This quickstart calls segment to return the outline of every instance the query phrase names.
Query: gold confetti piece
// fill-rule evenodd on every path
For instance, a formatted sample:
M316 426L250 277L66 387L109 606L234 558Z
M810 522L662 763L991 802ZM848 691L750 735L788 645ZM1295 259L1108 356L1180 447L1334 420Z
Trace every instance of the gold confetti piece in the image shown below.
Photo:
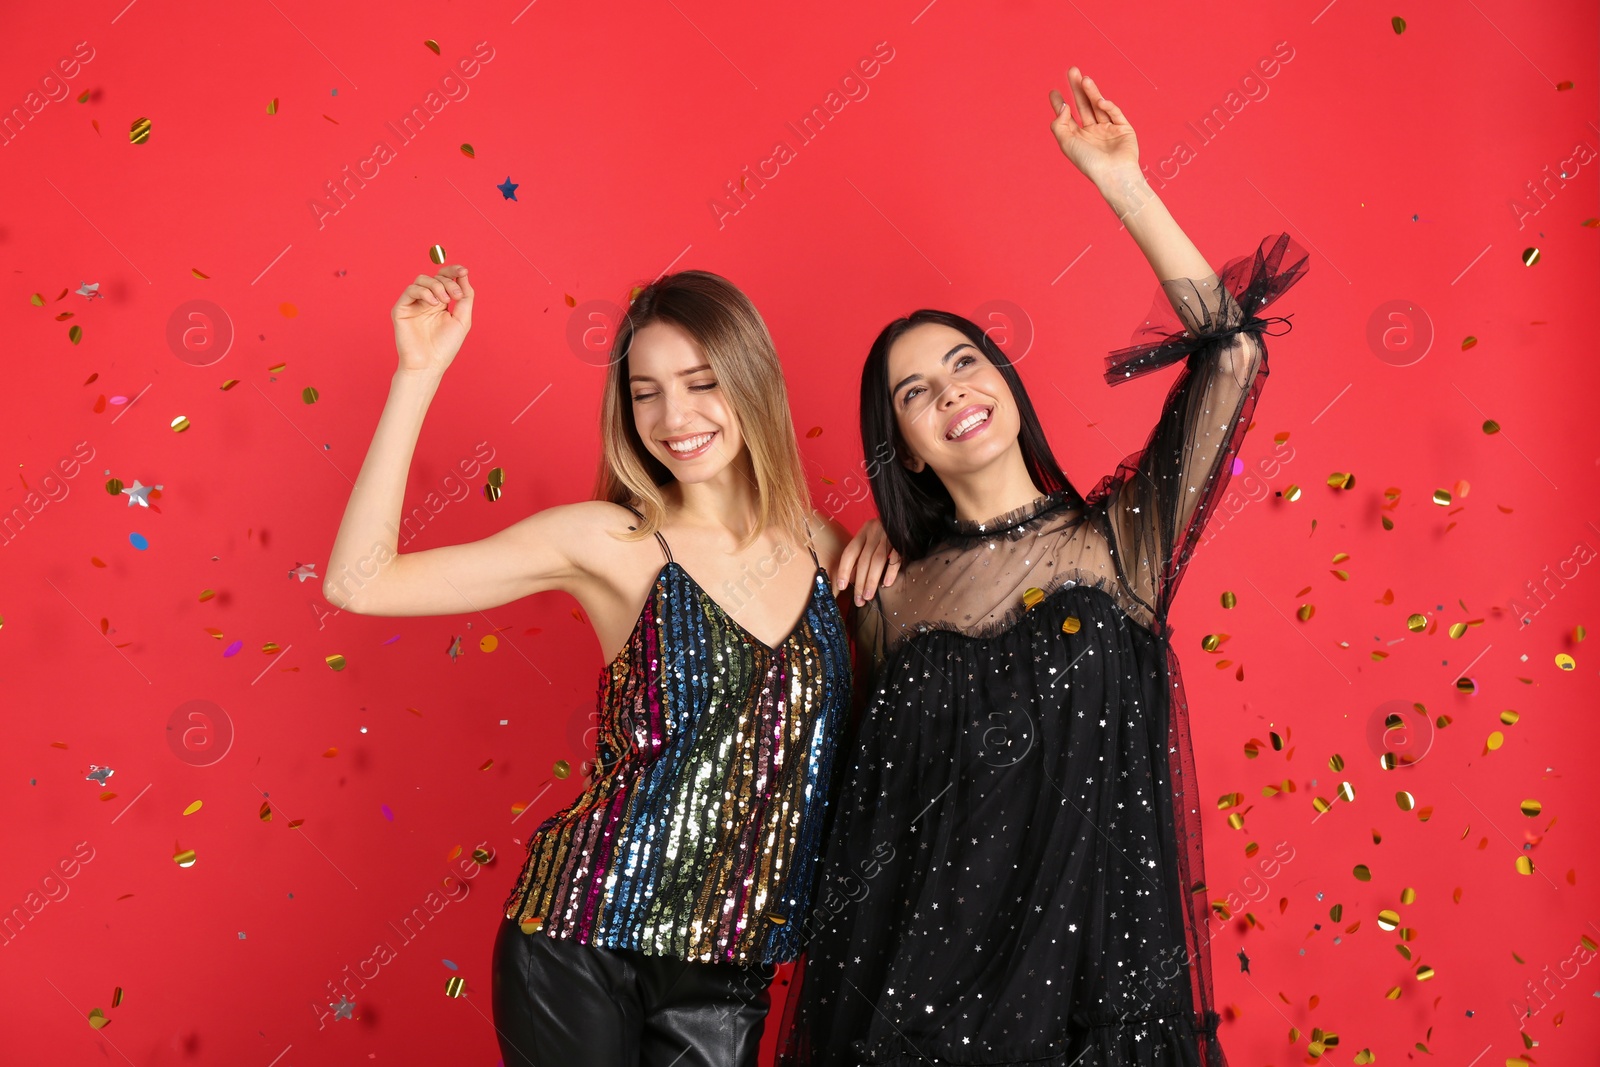
M240 381L237 379L227 379L220 387L221 391L227 391L232 389Z
M141 145L147 143L151 130L151 120L145 117L137 118L131 125L129 136L131 144Z
M124 484L120 479L114 478L110 478L106 483L105 487L108 494L115 496L121 494Z
M1031 609L1038 604L1044 599L1044 594L1042 590L1036 587L1030 587L1024 590L1023 597L1023 602L1027 608Z
M1225 810L1229 808L1237 806L1243 803L1243 792L1234 792L1220 796L1217 803L1218 810Z
M269 374L280 374L286 369L287 363L278 363L266 369Z
M203 801L197 800L187 806L183 811L183 815L187 816L201 809L203 805Z
M262 647L261 651L265 654L274 654L280 651L280 646L274 642L267 642Z
M76 345L81 341L83 331L80 326L75 325L69 328L68 335L70 342Z
M1313 797L1313 807L1319 814L1326 813L1333 806L1327 801L1320 797Z
M261 821L266 822L271 821L272 817L272 811L268 802L263 801L260 807L258 814Z
M502 495L502 491L500 487L492 484L485 484L483 491L486 499L492 503L498 501Z
M334 654L329 656L325 657L325 661L330 668L336 671L342 671L346 665L346 658L340 654Z
M1408 617L1406 625L1409 630L1413 632L1421 632L1427 628L1428 621L1425 615L1419 614L1413 614Z
M1341 755L1335 754L1329 758L1328 764L1331 769L1337 773L1343 771L1345 763Z
M1515 867L1518 873L1525 875L1531 875L1534 869L1531 859L1526 856L1518 856L1515 863Z
M1391 18L1391 24L1394 31L1397 35L1404 33L1407 27L1406 20L1398 15Z
M123 999L123 991L122 987L115 987L112 999L112 1004L113 1008L120 1007Z
M306 386L302 391L302 399L304 403L309 405L316 403L319 397L318 390L310 386Z
M1385 909L1380 911L1377 917L1377 921L1380 928L1386 931L1392 931L1399 925L1400 919L1396 911Z
M1560 653L1555 656L1555 663L1561 670L1572 671L1575 667L1575 660L1568 654L1564 653Z
M455 998L459 998L464 991L464 979L459 976L451 976L447 980L445 993L448 997Z
M1586 639L1586 629L1581 623L1574 627L1573 636L1574 641L1580 643Z
M423 44L437 55L439 55L441 50L439 45L435 40L429 39L423 42Z
M479 643L480 651L487 653L495 651L498 646L498 639L494 634L489 634L480 639Z
M1335 472L1328 477L1327 483L1331 488L1347 490L1353 488L1355 484L1354 474L1342 472Z
M481 765L479 769L481 771L489 770L493 765L494 761L491 757Z
M497 487L503 487L505 478L504 468L500 467L492 468L487 477L488 484Z
M816 426L808 430L806 435L808 439L813 439L821 436L823 432L823 428L820 426Z
M337 746L333 746L328 749L322 754L324 758L333 758L337 757L339 751Z
M1348 581L1349 577L1348 571L1337 569L1330 572L1341 581Z
M443 265L447 260L447 255L445 250L442 245L436 244L429 248L428 253L430 260L436 264Z
M1221 606L1225 609L1232 609L1236 604L1236 595L1231 591L1224 591L1221 596Z
M1441 489L1437 489L1433 492L1432 501L1436 504L1442 506L1448 506L1451 502L1451 495L1448 491Z
M1526 799L1521 802L1520 809L1525 816L1532 817L1539 815L1542 809L1541 802L1535 799Z
M1221 644L1221 638L1216 634L1209 634L1202 637L1201 646L1204 651L1211 652L1215 652Z
M1340 799L1346 802L1353 802L1355 798L1353 786L1348 781L1340 782L1337 793Z
M174 861L181 867L187 868L193 865L196 860L196 852L192 849L185 849L177 852L173 857Z
M1471 679L1463 676L1457 679L1455 683L1455 688L1459 691L1470 695L1476 693L1476 683Z
M1314 615L1315 609L1314 605L1306 604L1299 607L1296 613L1298 618L1303 622L1308 621Z
M1290 484L1281 494L1284 498L1292 502L1298 500L1301 494L1301 491L1297 484Z
M181 415L172 420L171 427L175 432L180 433L184 432L189 428L191 424L187 417Z
M1363 881L1371 881L1371 876L1370 869L1365 864L1359 864L1354 867L1352 872L1354 877L1358 880Z
M99 1008L93 1008L88 1014L87 1018L90 1026L94 1029L99 1030L108 1024L109 1020Z
M269 101L266 111L268 115L276 115L278 108L278 98L274 98Z
M470 143L463 143L460 147L460 151L469 158L475 158L475 151L473 147Z
M1490 734L1485 743L1486 749L1491 751L1499 749L1502 745L1504 740L1503 735L1500 731L1495 731Z
M1415 805L1415 800L1413 794L1407 791L1398 791L1395 795L1396 803L1402 811L1412 811Z
M1521 258L1524 265L1530 267L1537 264L1540 259L1540 252L1538 248L1534 247L1529 247L1523 251Z
M472 854L473 860L480 866L489 864L493 858L492 854L488 850L480 849L475 849Z
M1061 629L1063 633L1071 634L1079 632L1081 628L1081 622L1077 616L1068 616L1063 621Z
M542 917L535 917L520 923L520 929L525 934L531 934L536 932L542 928L544 921Z
M205 274L196 268L191 268L191 273L197 278L204 280L209 280L209 276Z
M295 819L297 820L292 820L285 824L287 829L295 829L302 825L305 820L303 819Z
M200 602L205 602L215 597L215 593L214 590L206 589L200 593L198 598Z
M1463 351L1467 350L1475 346L1478 342L1478 340L1475 336L1469 335L1463 339L1461 346Z
M1375 1057L1369 1050L1364 1048L1355 1055L1354 1062L1359 1067L1364 1067L1375 1062Z
M1465 634L1468 626L1464 623L1459 622L1451 624L1447 631L1450 638L1454 639L1458 639Z
M568 307L576 307L576 299L570 294L564 294L564 300Z
M564 759L556 761L553 767L553 773L556 778L565 780L570 774L570 763Z
M1514 725L1520 720L1520 714L1512 709L1508 709L1501 712L1499 718L1503 725Z

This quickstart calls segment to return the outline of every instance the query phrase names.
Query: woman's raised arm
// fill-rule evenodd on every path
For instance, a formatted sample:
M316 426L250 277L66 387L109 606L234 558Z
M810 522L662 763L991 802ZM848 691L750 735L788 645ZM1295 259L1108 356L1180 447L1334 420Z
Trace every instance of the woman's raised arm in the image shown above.
M333 546L323 584L323 596L336 607L360 614L387 616L445 615L492 608L544 589L567 587L579 576L573 549L609 507L599 502L569 505L538 513L479 541L400 555L396 552L406 479L424 417L443 376L470 329L475 294L464 266L450 265L432 277L421 275L405 289L391 311L399 359L386 405L351 494Z

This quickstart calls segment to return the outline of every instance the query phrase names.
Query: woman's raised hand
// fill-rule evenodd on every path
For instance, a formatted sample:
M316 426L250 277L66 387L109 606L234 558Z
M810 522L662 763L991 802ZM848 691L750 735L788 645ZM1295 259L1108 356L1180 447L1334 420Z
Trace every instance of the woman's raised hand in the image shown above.
M1078 67L1069 67L1068 75L1073 101L1082 120L1074 118L1071 108L1058 90L1052 88L1050 98L1055 115L1050 126L1064 154L1079 170L1096 183L1120 166L1130 165L1137 168L1138 151L1135 133L1118 106L1104 98L1093 79L1083 76Z
M471 326L474 291L467 277L467 267L446 264L436 276L419 275L415 282L406 287L391 312L395 333L400 369L443 372L458 352Z
M841 553L835 588L841 592L855 581L855 602L859 607L875 595L880 583L885 586L891 585L900 568L902 560L898 552L894 550L879 519L874 518L867 521Z

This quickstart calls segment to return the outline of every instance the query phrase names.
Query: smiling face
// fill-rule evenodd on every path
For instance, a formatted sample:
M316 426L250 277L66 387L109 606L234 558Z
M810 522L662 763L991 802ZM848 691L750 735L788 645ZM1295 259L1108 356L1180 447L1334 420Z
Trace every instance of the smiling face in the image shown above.
M944 324L924 323L905 332L889 350L888 364L891 401L900 433L909 451L905 466L919 472L925 464L943 479L979 472L1017 445L1021 421L1009 387L999 371L963 333Z
M717 376L692 338L673 322L657 321L637 330L628 351L629 395L634 424L645 447L681 482L693 483L707 481L721 473L744 449L736 415L719 388Z

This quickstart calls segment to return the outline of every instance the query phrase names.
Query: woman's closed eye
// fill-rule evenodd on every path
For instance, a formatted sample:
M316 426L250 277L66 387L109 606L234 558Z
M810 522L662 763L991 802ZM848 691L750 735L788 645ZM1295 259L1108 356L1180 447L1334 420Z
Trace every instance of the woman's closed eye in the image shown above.
M708 391L717 387L718 383L714 382L707 383L699 383L689 386L690 391L703 392ZM646 401L652 399L659 393L651 392L634 393L631 398L633 402L637 403Z

